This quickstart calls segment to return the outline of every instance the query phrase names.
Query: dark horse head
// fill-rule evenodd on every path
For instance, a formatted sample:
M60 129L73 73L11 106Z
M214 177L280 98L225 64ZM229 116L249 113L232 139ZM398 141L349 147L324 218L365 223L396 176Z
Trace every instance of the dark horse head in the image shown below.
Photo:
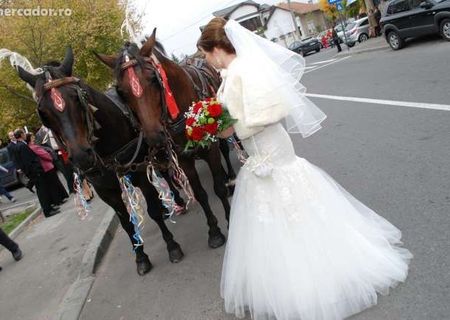
M32 86L35 90L38 101L37 110L43 124L52 130L56 137L64 144L68 151L70 159L76 166L85 171L93 167L98 159L93 147L96 138L94 134L96 123L94 116L95 108L87 100L85 92L81 87L80 80L72 76L72 71L74 60L72 49L68 48L66 52L65 57L62 63L56 62L52 62L47 64L42 67L43 73L37 74L32 74L19 67L18 68L20 78Z
M63 63L52 62L42 67L43 73L35 75L30 73L19 67L19 74L20 78L32 86L35 90L38 101L38 112L43 124L51 129L57 136L63 140L69 152L70 159L74 164L82 169L91 167L95 161L95 155L91 144L92 136L89 136L92 131L88 129L91 120L92 110L85 110L88 112L79 112L79 105L75 102L81 99L75 86L73 84L78 80L72 77L72 71L74 60L72 49L68 48ZM56 85L56 82L66 79L69 83L66 85Z
M96 54L100 60L115 71L116 80L119 93L138 118L149 146L154 147L166 145L165 127L170 118L166 101L163 80L158 66L162 67L168 78L168 85L171 90L180 110L180 116L185 112L195 97L195 93L191 83L184 72L179 66L164 55L162 47L155 39L156 28L140 50L135 43L126 43L118 55L110 55Z

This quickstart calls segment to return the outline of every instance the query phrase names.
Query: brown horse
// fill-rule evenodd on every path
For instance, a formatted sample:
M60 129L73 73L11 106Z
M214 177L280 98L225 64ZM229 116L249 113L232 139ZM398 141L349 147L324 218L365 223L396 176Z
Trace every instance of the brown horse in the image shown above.
M203 87L198 74L192 67L178 65L166 57L158 47L155 37L156 29L140 50L134 43L126 43L118 56L109 56L101 54L96 54L99 59L115 71L118 90L121 95L140 121L146 140L152 150L165 149L173 142L173 147L178 156L179 164L187 176L196 198L204 210L209 228L209 236L208 243L210 247L216 248L225 244L225 238L217 224L217 220L210 207L208 200L208 196L201 183L195 165L195 159L201 159L206 161L212 173L214 182L214 191L221 201L225 210L226 219L229 220L230 206L228 200L228 193L225 183L226 175L221 163L221 157L218 142L213 144L208 148L201 148L189 154L183 152L187 139L184 132L185 124L185 119L184 115L193 101L197 101L206 98L200 93L204 92L209 96L215 95L214 86L210 85ZM175 114L168 104L171 93L179 109ZM163 81L166 75L168 81ZM203 88L199 93L198 87Z
M64 60L61 64L57 62L48 63L41 68L46 71L42 74L34 75L19 67L19 77L34 88L38 98L37 111L44 125L51 129L57 139L61 141L69 153L71 162L82 171L94 187L101 199L114 209L135 250L137 271L141 276L153 269L147 254L134 236L135 231L124 202L121 196L122 192L115 170L115 164L126 163L133 157L136 163L143 161L147 153L147 148L139 148L136 141L137 133L129 120L120 109L109 97L91 87L79 79L72 76L72 69L74 61L72 50L68 49ZM170 261L175 263L181 261L184 255L179 245L174 239L173 235L167 227L163 219L161 202L157 191L148 180L145 172L129 172L132 183L140 188L147 202L147 212L159 227L163 238L166 243ZM52 88L58 94L58 98L52 95ZM136 157L131 156L138 150Z

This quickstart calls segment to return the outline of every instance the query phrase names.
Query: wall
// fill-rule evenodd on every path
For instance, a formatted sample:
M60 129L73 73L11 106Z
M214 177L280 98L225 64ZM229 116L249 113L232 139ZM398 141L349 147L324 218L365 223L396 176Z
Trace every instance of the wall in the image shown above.
M267 25L267 29L265 33L266 38L270 40L277 39L276 43L281 44L279 45L287 46L294 41L295 37L293 33L295 32L295 28L290 12L285 10L280 9L276 9L274 12ZM283 37L285 39L279 39Z

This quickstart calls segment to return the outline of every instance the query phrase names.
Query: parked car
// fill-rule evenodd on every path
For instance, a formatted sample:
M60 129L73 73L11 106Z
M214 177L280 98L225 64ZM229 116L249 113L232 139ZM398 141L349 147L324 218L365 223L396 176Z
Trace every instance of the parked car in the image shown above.
M340 23L333 29L335 29L339 39L339 43L343 43L344 42L343 38L344 40L344 33L343 28L341 23Z
M431 34L440 34L445 40L450 41L450 0L442 0L438 1L434 0L392 0L387 7L386 15L380 21L382 29L387 41L393 50L401 49L405 44L405 39Z
M352 47L358 42L360 43L369 39L369 22L368 17L365 17L350 23L346 26L347 46Z
M4 167L10 171L7 173L0 170L0 179L3 186L8 187L20 184L26 184L27 180L26 176L22 173L17 171L14 163L10 158L7 148L0 148L0 164Z
M315 38L306 38L299 41L294 41L289 47L289 49L300 54L304 56L311 52L316 51L314 52L319 52L321 48L321 45L319 41Z

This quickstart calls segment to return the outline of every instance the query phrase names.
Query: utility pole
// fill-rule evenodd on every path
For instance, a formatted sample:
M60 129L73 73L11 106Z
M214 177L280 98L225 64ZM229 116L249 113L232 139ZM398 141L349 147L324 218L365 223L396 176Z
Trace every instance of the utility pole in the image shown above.
M300 40L302 37L298 29L297 23L294 12L291 7L291 1L289 0L287 0L288 8L291 14L291 15L295 30L295 34L296 34L298 39Z

